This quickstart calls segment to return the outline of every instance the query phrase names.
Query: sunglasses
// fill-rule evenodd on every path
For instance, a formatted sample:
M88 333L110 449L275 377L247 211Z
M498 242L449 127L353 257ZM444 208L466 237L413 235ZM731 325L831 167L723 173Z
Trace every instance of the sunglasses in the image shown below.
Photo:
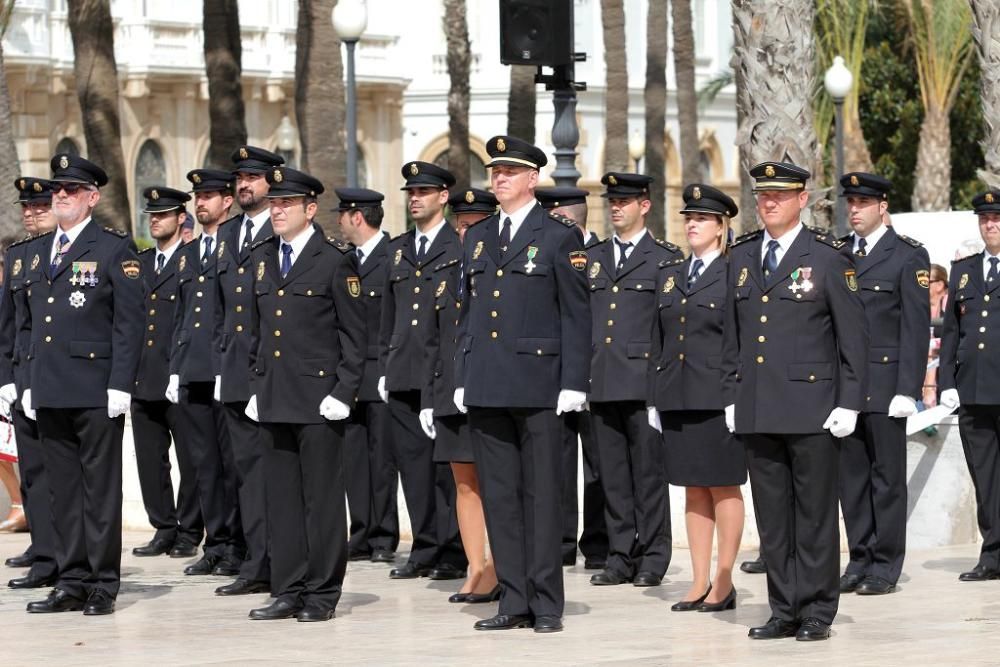
M57 194L61 191L63 191L68 195L72 196L83 190L90 189L86 184L69 182L54 182L50 184L50 188L53 194Z

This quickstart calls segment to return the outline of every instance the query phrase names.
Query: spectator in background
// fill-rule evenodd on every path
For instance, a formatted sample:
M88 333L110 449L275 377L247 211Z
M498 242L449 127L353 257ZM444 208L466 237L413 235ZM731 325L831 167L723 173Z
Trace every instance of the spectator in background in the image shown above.
M10 510L7 517L0 524L0 532L23 532L27 530L27 519L23 507L19 481L12 462L8 460L0 459L0 481L10 499ZM18 240L15 236L0 240L0 253L5 252L7 247ZM2 259L0 259L0 285L2 282L4 273Z
M193 216L185 210L184 222L182 224L181 238L182 244L188 244L194 237L194 223L195 217Z
M948 275L946 268L937 264L931 264L929 294L932 325L928 359L928 367L923 385L922 402L925 409L937 406L938 393L937 388L937 378L938 372L936 360L939 356L941 327L940 321L947 301ZM938 323L935 327L935 319Z

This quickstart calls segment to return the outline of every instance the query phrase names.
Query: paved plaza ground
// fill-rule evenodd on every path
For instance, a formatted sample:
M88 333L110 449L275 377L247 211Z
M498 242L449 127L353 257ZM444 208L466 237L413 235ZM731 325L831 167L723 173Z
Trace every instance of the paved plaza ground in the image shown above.
M130 549L150 538L148 533L128 533L125 540L124 579L116 615L86 618L80 614L30 615L24 612L26 602L44 597L37 591L0 590L0 663L6 667L43 664L82 665L140 664L163 665L280 663L285 664L402 665L571 665L594 664L647 665L847 665L997 665L1000 661L1000 582L959 583L958 574L974 565L978 546L949 547L909 553L898 593L883 597L844 596L831 641L810 644L792 640L750 641L746 629L768 619L764 576L737 573L738 609L717 614L671 613L668 608L686 592L690 575L689 552L677 549L663 585L656 588L592 587L582 564L565 570L566 598L565 632L541 636L526 630L487 633L472 631L474 621L495 613L496 605L451 605L445 600L459 582L390 581L386 564L351 563L336 619L328 623L306 624L293 621L248 621L248 609L265 604L266 595L219 599L211 591L227 579L184 576L180 571L188 561L164 557L139 559L131 556ZM0 556L19 554L27 542L24 535L0 535ZM24 571L0 567L4 580Z

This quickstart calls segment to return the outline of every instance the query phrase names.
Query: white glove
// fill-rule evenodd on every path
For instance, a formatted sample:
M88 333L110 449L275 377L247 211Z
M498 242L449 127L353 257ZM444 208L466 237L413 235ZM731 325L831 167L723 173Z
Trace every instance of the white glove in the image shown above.
M650 427L662 434L662 428L661 419L658 410L654 407L647 407L647 420Z
M947 389L942 392L940 398L940 404L952 410L957 409L960 405L959 395L956 389Z
M378 381L377 391L382 401L388 403L388 393L385 387L386 383L386 380L385 376L381 376Z
M731 433L735 433L735 405L731 404L724 408L725 422L727 430Z
M419 419L422 429L427 436L432 439L436 439L436 430L434 425L433 410L429 408L421 409L419 413Z
M213 397L216 402L221 402L221 390L222 380L221 375L216 375L215 378Z
M250 419L255 422L259 422L258 414L257 401L257 395L252 395L249 400L244 411L246 416Z
M345 419L350 415L350 407L332 396L326 396L320 404L319 409L320 414L326 419L332 421L337 421Z
M175 405L179 403L179 375L170 375L169 378L168 385L165 392L165 396L168 401Z
M557 402L556 414L559 415L571 412L578 412L583 411L586 403L586 395L584 392L562 389L558 395Z
M858 412L856 411L838 407L834 408L823 425L823 429L828 429L833 436L839 438L843 438L854 432L856 425Z
M460 413L467 414L468 410L464 403L464 388L460 387L454 390L453 401Z
M916 401L911 397L904 395L895 395L890 402L888 409L888 416L895 418L907 418L917 413Z
M21 401L22 403L22 408L26 416L33 421L36 420L36 413L32 406L32 397L30 388L24 390Z
M16 387L13 383L9 383L0 387L0 413L6 418L10 418L13 404L17 401L17 392Z
M131 401L131 394L113 389L107 389L108 402L107 407L108 418L114 419L125 414L129 409Z

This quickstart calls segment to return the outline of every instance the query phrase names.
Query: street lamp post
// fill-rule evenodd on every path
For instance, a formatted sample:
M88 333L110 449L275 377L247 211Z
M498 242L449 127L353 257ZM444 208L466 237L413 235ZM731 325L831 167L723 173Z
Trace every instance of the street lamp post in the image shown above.
M825 72L824 85L827 92L831 97L835 106L835 131L836 181L837 195L834 210L834 226L837 236L844 236L847 232L845 200L840 195L839 182L844 172L843 104L853 85L853 76L844 63L843 57L836 55L830 68Z
M634 129L628 143L628 152L635 165L635 173L640 173L640 163L644 154L645 146L645 142L644 138L640 133L638 129Z
M347 52L346 68L347 82L346 93L347 181L349 187L357 187L358 182L357 155L358 157L357 130L356 87L354 65L355 47L367 25L367 9L365 0L339 0L332 11L331 19L335 31L346 46Z

